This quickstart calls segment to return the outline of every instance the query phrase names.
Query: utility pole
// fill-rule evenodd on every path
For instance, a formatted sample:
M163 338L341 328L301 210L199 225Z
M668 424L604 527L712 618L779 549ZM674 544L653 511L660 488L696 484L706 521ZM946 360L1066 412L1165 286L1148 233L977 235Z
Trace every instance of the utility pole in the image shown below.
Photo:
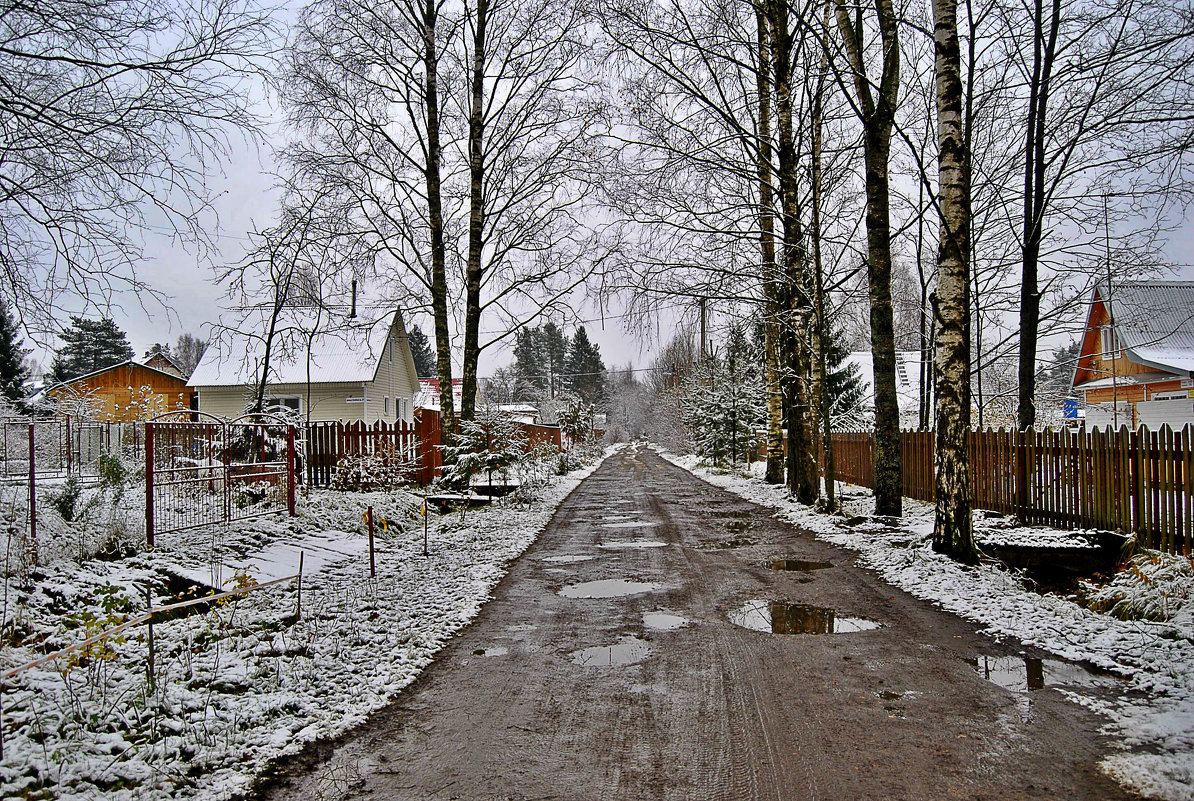
M1105 343L1110 346L1108 358L1110 359L1113 394L1113 422L1114 430L1119 431L1118 406L1119 401L1117 378L1118 367L1115 356L1117 344L1115 334L1113 313L1111 300L1112 286L1111 251L1109 233L1108 198L1104 193L1103 198L1104 231L1105 237L1105 260L1107 279L1107 295L1104 301L1108 315L1108 335Z
M706 363L706 306L707 298L702 296L699 300L700 316L700 359L702 366Z

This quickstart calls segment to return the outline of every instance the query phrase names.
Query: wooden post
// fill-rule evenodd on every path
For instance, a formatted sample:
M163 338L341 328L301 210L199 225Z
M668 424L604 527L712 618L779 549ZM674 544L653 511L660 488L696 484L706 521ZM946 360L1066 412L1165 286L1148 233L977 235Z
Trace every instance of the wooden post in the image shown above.
M287 499L289 515L293 517L296 513L296 489L295 484L296 480L295 453L295 425L288 425L287 430Z
M302 577L304 558L304 552L300 550L300 557L297 581L297 593L295 619L296 622L301 619L301 603L302 581Z
M153 624L152 593L150 586L147 584L145 588L147 603L147 612L149 616L147 620L148 633L147 638L148 651L147 670L148 685L151 693L155 692L155 652Z
M374 537L374 521L373 508L370 504L367 509L368 537L369 550L370 570L371 578L375 578L375 560Z
M37 521L35 468L35 424L31 422L29 426L28 440L29 438L28 454L29 466L28 470L29 490L30 549L33 563L37 564L38 558Z
M65 423L66 441L66 471L69 476L72 465L72 448L71 425L71 420L70 415L66 415Z
M428 540L428 513L427 496L424 494L423 503L424 533L423 554L425 557L429 555Z
M145 425L145 446L146 466L145 470L146 490L146 541L149 548L154 548L154 423L148 421Z

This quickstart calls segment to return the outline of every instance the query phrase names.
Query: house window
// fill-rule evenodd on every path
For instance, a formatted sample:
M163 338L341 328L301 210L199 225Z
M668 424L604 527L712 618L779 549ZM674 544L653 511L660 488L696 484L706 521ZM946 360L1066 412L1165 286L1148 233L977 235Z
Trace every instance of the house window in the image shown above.
M1189 398L1188 392L1185 390L1176 391L1160 392L1153 394L1151 400L1176 400L1178 399L1185 400Z
M295 396L269 396L265 398L263 405L264 411L268 412L291 411L295 413L301 413L301 396L293 395Z
M1115 337L1111 325L1102 326L1101 335L1102 339L1101 344L1101 349L1105 358L1117 358Z
M390 396L383 396L383 410L384 414L389 415L390 411Z
M393 364L394 358L394 344L392 340L387 342L388 352L388 361Z

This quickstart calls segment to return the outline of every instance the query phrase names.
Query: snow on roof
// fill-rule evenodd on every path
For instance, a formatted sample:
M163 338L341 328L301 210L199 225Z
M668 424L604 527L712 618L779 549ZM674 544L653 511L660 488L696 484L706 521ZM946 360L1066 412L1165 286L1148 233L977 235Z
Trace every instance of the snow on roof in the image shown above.
M896 384L899 407L903 413L916 413L919 407L920 392L919 388L920 376L921 352L916 350L896 352ZM873 388L874 378L873 355L870 351L857 351L849 353L842 365L856 364L866 387L864 402L868 407L873 406Z
M1138 281L1114 283L1109 293L1105 281L1095 288L1092 298L1110 298L1110 306L1117 342L1126 350L1133 361L1159 370L1194 375L1194 281Z
M387 337L398 316L397 310L376 315L365 313L356 318L323 316L310 346L310 383L361 383L373 380L379 367ZM192 387L240 386L255 381L264 353L264 332L268 330L268 312L261 312L243 323L233 336L211 343L187 383ZM280 325L282 335L277 337L271 350L269 384L305 384L308 379L307 336L303 332L316 328L314 312L310 310L288 310Z
M435 410L440 410L439 379L429 378L419 378L419 390L414 399L414 407ZM453 387L453 401L455 408L459 410L462 397L463 380L455 377L452 381Z
M170 372L148 365L143 361L134 358L111 364L85 374L69 378L61 382L48 385L44 387L43 392L47 392L54 389L76 383L122 367L134 366L142 368L176 380L183 380L181 375Z

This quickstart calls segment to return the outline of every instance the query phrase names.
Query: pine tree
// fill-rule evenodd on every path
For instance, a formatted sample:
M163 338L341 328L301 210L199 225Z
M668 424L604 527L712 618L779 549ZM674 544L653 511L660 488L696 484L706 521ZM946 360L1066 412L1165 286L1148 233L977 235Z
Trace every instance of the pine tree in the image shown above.
M850 353L845 344L840 331L830 331L829 340L826 350L828 369L826 388L830 402L830 416L832 423L836 428L851 427L862 427L864 423L859 413L868 400L868 388L857 364L846 361Z
M546 369L548 395L551 399L555 399L565 391L564 374L569 372L566 367L570 344L568 339L563 330L553 322L549 321L542 326L541 333L541 360Z
M25 395L24 384L29 379L29 371L23 360L30 351L22 347L23 342L19 335L16 322L7 303L0 303L0 395L21 409Z
M64 343L55 356L51 364L51 379L56 382L62 382L133 358L134 352L127 339L126 335L110 317L94 320L71 316L70 325L58 336Z
M566 388L591 405L599 405L604 399L604 380L605 366L598 346L590 341L585 329L582 325L576 331L569 345L564 369L567 375L565 383Z
M514 368L518 378L518 385L538 391L545 391L547 387L547 369L544 363L542 345L542 330L537 327L526 327L516 333L514 349L515 363ZM519 400L528 401L533 397L520 397Z
M417 376L421 378L431 378L436 376L436 356L428 338L416 324L408 330L408 342L414 362Z

